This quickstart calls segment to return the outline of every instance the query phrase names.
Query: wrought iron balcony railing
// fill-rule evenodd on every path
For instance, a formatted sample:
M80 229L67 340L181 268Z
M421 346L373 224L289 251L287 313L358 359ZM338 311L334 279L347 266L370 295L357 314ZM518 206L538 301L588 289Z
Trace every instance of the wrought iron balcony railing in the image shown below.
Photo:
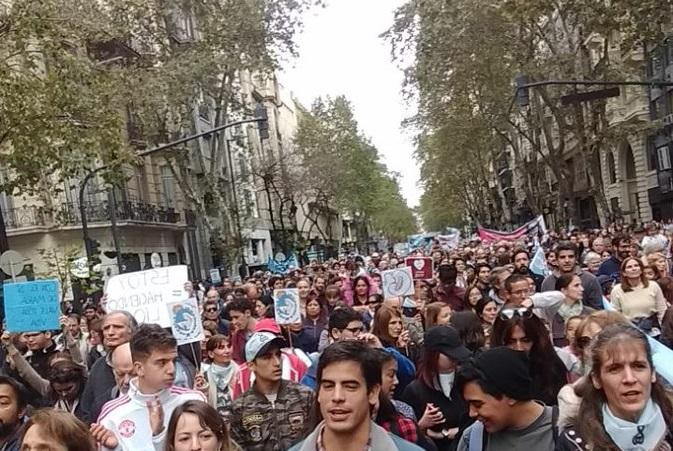
M48 225L50 221L50 217L46 211L42 207L32 206L23 206L23 207L4 209L2 211L6 229L14 229L38 227L43 227Z
M122 201L118 201L115 206L116 217L117 221L132 221L154 223L162 223L175 224L180 222L180 214L173 208L167 208L142 202ZM86 202L85 207L86 218L90 222L109 222L111 217L110 205L108 201L101 201L99 202ZM57 220L62 224L68 225L81 224L81 215L78 203L63 203L61 208L57 214Z

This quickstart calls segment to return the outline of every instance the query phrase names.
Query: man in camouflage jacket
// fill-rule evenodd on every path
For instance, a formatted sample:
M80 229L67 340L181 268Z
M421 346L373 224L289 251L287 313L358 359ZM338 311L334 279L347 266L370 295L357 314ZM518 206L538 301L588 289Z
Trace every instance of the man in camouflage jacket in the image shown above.
M289 381L281 379L281 361L280 350L284 343L283 339L268 332L257 332L250 337L245 347L245 357L255 376L255 381L249 389L234 401L232 408L231 431L234 440L246 451L285 450L305 436L310 425L309 416L313 406L313 392L305 386Z

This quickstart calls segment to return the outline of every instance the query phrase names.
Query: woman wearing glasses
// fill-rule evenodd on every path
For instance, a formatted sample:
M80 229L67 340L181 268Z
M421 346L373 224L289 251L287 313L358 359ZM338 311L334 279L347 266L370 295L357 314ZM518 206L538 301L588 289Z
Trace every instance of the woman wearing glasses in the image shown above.
M531 376L533 380L532 388L535 399L542 401L547 405L556 405L558 392L568 381L568 369L557 353L550 339L549 332L543 321L533 313L532 309L523 307L516 308L502 308L494 322L490 343L490 347L505 346L515 350L527 352L529 357Z
M617 324L603 329L594 340L591 349L591 370L588 381L583 387L583 397L578 411L563 429L557 446L557 450L670 450L673 445L673 436L671 426L673 422L673 394L662 386L654 370L651 349L646 335L631 325Z

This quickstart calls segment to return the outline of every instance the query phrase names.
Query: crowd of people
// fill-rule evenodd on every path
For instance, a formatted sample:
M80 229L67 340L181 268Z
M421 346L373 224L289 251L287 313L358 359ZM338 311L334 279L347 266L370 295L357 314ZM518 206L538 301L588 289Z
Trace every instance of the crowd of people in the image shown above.
M155 324L139 324L128 311L107 311L105 297L61 318L61 330L2 335L2 371L0 375L0 450L204 450L298 450L302 451L399 450L671 450L673 443L673 379L658 357L673 343L673 279L671 275L671 242L666 229L653 223L646 230L610 229L522 238L518 241L483 242L474 238L448 250L437 243L409 254L432 258L435 277L415 282L413 295L384 298L381 272L407 265L403 257L392 252L353 255L292 269L284 274L256 273L243 281L226 279L216 285L196 281L185 284L185 297L196 297L201 310L204 341L180 346L170 331ZM279 326L274 319L274 290L297 288L302 322ZM544 265L531 269L531 260L544 254Z

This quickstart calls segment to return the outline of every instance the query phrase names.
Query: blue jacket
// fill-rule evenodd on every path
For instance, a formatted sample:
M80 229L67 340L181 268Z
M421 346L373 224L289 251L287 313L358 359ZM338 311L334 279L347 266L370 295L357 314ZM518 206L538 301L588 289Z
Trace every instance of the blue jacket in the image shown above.
M609 277L613 279L617 284L620 279L620 266L621 262L614 256L611 257L600 265L597 275L604 275Z

